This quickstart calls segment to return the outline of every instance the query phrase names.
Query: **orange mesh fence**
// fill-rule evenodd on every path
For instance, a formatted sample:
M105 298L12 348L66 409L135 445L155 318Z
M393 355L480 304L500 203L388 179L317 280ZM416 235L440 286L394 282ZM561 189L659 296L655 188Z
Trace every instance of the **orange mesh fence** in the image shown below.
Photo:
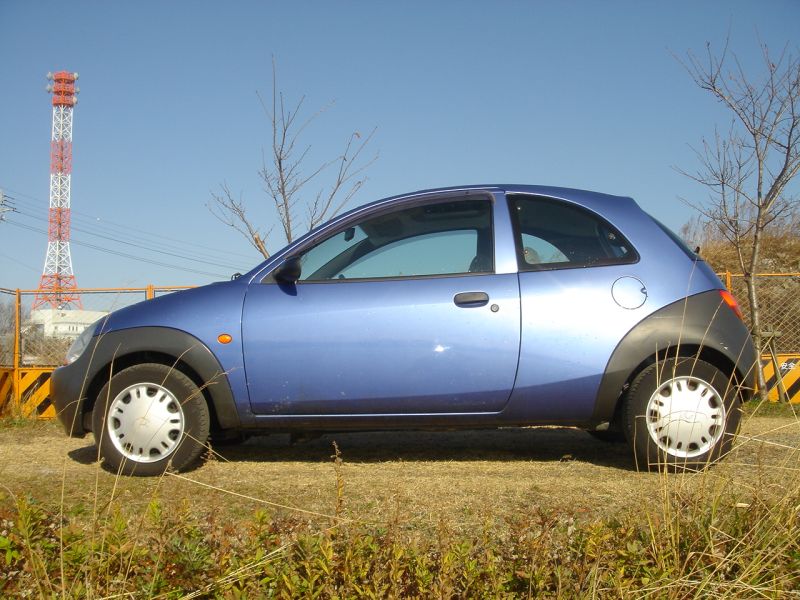
M31 309L37 294L35 290L10 290L0 288L0 367L54 367L63 363L65 354L71 343L88 326L110 312L135 303L183 288L167 286L149 286L142 288L97 288L77 290L82 304L82 309L62 309L57 306L46 305L36 310Z
M761 319L762 332L768 335L773 335L774 351L780 354L800 353L800 272L790 274L766 274L755 276L755 282ZM736 274L723 277L742 308L746 322L750 327L751 321L747 286L744 276Z

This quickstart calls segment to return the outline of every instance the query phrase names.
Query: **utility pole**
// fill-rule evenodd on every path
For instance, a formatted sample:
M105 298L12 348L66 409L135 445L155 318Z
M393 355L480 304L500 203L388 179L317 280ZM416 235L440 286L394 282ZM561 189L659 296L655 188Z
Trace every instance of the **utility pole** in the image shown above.
M2 189L0 189L0 222L5 221L5 214L11 212L15 212L16 210L11 201L13 198L5 195Z

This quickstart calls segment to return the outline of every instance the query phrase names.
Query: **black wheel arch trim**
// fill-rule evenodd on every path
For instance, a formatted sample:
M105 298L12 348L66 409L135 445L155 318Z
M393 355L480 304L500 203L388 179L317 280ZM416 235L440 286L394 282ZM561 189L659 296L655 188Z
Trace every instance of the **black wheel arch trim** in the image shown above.
M73 364L57 369L53 375L53 394L59 418L69 434L75 436L83 435L88 431L82 416L92 409L94 398L112 373L141 362L159 362L163 364L172 365L186 373L201 389L209 401L209 407L220 429L229 429L241 427L241 421L227 376L213 352L201 341L184 331L166 327L138 327L109 332L94 337L85 351ZM79 398L79 402L67 404L68 398Z
M599 389L591 425L607 422L613 422L625 389L637 374L658 358L668 355L699 355L716 366L733 375L743 394L747 395L755 389L755 367L757 355L748 330L744 324L723 301L718 290L712 290L687 297L665 307L648 316L627 333L617 346L608 362Z

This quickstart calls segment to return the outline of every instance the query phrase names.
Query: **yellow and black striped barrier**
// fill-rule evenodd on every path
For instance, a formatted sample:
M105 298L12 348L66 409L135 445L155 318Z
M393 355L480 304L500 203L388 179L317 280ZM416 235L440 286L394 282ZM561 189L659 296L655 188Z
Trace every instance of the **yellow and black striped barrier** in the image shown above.
M0 368L0 414L17 414L24 417L35 417L49 419L55 417L55 410L49 398L50 390L50 377L53 371L53 367L21 367L17 369L9 368Z
M769 401L777 401L786 400L792 403L800 403L800 354L777 354L773 356L762 357L762 365Z
M0 415L4 415L8 413L13 400L12 392L13 392L14 369L11 367L0 367Z

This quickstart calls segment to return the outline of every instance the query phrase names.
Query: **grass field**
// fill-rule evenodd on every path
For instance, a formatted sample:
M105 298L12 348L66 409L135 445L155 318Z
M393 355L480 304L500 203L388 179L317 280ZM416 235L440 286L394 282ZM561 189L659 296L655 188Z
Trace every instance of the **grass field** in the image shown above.
M191 472L151 479L118 477L97 465L91 439L67 439L55 423L8 421L0 426L0 594L36 597L232 597L632 597L800 597L800 422L791 407L749 407L736 450L723 462L702 473L668 474L636 472L627 445L602 443L579 431L562 427L472 432L419 432L336 434L292 446L284 435L253 438L239 446L215 450L208 461Z

